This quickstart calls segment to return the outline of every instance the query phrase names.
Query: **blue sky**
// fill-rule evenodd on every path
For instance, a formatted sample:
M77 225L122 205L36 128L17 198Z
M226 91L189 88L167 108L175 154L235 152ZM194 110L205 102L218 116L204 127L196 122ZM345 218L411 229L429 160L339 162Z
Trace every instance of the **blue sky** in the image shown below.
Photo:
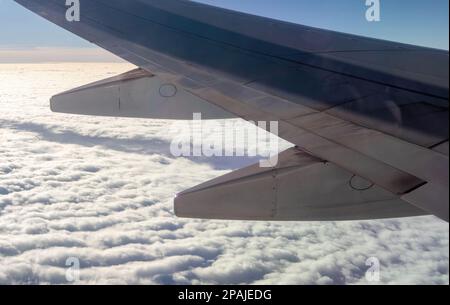
M449 33L448 29L449 21L448 13L449 9L449 0L381 0L381 22L375 23L368 23L365 18L365 0L222 0L199 0L198 2L207 3L232 9L327 29L390 40L444 49L448 50L449 40ZM0 0L0 48L55 47L87 47L89 44L27 11L11 0Z

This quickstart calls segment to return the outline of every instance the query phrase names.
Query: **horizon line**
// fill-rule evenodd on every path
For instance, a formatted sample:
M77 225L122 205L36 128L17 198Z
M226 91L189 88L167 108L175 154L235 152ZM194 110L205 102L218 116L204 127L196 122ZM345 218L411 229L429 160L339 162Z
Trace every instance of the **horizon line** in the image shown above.
M32 47L4 46L0 48L0 64L15 63L47 63L70 62L83 62L90 63L88 62L109 63L127 63L126 61L115 55L105 50L98 47Z

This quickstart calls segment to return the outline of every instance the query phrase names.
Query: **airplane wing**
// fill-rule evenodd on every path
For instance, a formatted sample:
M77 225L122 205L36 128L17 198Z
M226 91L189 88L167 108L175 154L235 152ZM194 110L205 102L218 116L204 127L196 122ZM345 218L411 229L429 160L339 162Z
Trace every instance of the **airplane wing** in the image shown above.
M66 0L15 0L20 4L58 25L140 67L142 71L133 76L109 80L58 95L52 99L52 110L69 113L179 119L184 119L190 112L205 108L212 118L237 117L253 121L279 121L279 136L298 146L280 155L280 163L271 169L246 168L182 193L175 200L175 211L178 216L229 219L282 220L348 220L409 216L432 214L449 221L449 173L448 150L449 52L323 30L246 14L184 0L80 0L80 21L70 22L66 19ZM149 96L164 100L153 101L151 106L144 104ZM123 94L120 88L126 88L128 94Z

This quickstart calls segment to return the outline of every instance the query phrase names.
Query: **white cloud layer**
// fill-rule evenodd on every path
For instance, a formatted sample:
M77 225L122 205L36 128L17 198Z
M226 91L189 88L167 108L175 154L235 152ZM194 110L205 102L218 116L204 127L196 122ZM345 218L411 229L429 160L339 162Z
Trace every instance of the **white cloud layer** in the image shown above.
M449 284L449 225L433 217L375 221L290 223L211 221L177 219L173 214L173 196L180 191L255 161L246 159L198 159L174 158L169 154L170 122L162 121L71 116L49 113L48 100L52 94L131 69L127 64L25 64L0 66L0 284L27 283L66 284L66 259L77 256L81 263L80 279L82 283L105 284L323 284L365 284L366 258L377 257L381 264L381 283L408 284Z

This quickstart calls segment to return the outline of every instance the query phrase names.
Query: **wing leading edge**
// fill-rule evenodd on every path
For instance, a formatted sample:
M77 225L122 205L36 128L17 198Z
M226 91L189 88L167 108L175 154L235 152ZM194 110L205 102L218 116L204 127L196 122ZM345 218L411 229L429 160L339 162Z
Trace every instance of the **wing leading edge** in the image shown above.
M236 116L249 120L277 120L280 124L280 136L303 148L310 154L328 162L342 171L368 181L403 203L412 205L448 221L448 52L321 30L225 10L189 1L175 0L107 1L99 0L81 1L81 22L70 22L65 21L65 0L16 0L21 4L47 19L137 65L201 100ZM176 201L176 209L181 215L194 216L195 204L189 200L183 203L183 198L193 198L192 192L180 194ZM300 202L297 220L320 219L320 213L309 219ZM325 203L313 186L308 199L315 198L318 206ZM389 217L373 210L372 218ZM335 219L344 219L345 215L335 213ZM332 215L323 214L323 219L333 219ZM213 197L201 197L205 204ZM406 212L402 215L392 212L391 216L408 216ZM294 191L284 191L299 199ZM361 218L371 218L367 210ZM349 210L347 218L356 218ZM409 215L418 214L414 207ZM197 212L197 216L208 217L203 213ZM224 214L220 218L231 216L222 210ZM329 180L338 179L330 174ZM355 204L363 202L355 199ZM296 206L295 199L290 204Z

